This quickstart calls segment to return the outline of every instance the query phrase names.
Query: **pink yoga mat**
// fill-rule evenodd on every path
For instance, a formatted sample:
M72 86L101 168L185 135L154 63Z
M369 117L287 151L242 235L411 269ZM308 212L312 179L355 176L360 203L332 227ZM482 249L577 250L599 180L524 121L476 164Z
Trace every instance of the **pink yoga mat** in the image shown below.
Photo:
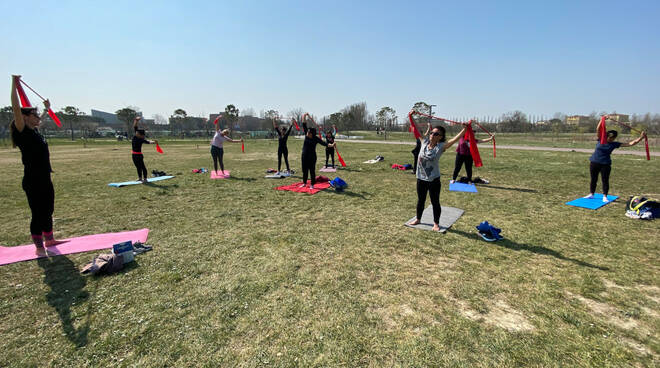
M4 265L13 263L41 258L48 256L52 256L70 254L102 249L112 248L113 244L129 241L138 242L146 242L150 230L146 228L138 230L116 233L110 233L90 235L80 237L61 240L60 244L46 248L46 252L37 252L34 244L10 247L0 246L0 265Z
M210 175L211 179L225 179L230 177L230 171L228 170L224 170L224 176L220 171L216 171L212 170Z
M336 168L332 167L323 167L318 171L323 172L336 172L337 170Z

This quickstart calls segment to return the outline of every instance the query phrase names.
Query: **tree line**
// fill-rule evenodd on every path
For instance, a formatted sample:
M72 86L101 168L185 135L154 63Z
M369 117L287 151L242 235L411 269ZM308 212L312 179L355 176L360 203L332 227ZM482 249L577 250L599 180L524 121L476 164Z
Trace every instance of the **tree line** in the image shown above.
M271 132L273 121L289 123L293 117L300 124L306 112L303 108L296 108L284 114L272 109L261 111L257 117L253 109L248 107L242 112L233 104L228 104L225 109L207 117L191 116L183 108L176 108L168 118L155 114L152 119L145 119L143 123L150 132L159 135L166 135L182 138L210 136L215 132L214 120L220 115L218 122L223 129L243 132L252 131ZM555 113L550 119L542 119L517 111L505 113L497 117L444 117L448 119L462 121L475 120L491 132L506 133L586 133L595 132L600 116L607 112L593 112L582 118L579 124L571 124L567 122L567 116L562 113ZM409 131L409 124L407 114L400 120L396 110L388 106L381 107L374 115L368 111L366 101L349 105L334 113L320 118L310 115L324 130L334 126L343 134L350 135L351 131L377 130L385 133L395 131ZM132 137L132 125L134 117L143 115L138 107L130 106L115 111L120 125L109 124L102 118L87 115L74 106L64 106L57 114L64 126L56 130L54 125L47 117L41 129L45 134L54 133L83 137L95 137L99 135L97 128L104 126L109 126L128 138ZM660 114L631 114L629 124L639 130L646 130L651 134L660 134ZM7 106L0 109L0 137L6 138L8 134L8 126L13 118L11 107ZM414 104L412 109L427 114L432 114L431 104L421 101ZM432 120L415 114L415 122L424 125ZM622 133L628 133L630 129L617 125L611 125ZM449 132L457 131L460 127L448 125ZM442 122L433 120L434 125Z

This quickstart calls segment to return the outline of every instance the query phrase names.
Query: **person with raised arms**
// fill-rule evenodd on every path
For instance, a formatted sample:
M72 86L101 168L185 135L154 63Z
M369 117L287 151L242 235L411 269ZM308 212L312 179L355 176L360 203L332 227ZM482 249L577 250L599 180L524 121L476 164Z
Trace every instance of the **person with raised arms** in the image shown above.
M220 130L220 125L218 122L215 126L215 133L213 138L211 142L211 153L213 160L215 172L217 172L219 162L221 170L222 175L224 175L223 153L224 155L223 144L224 142L237 143L243 142L243 139L238 140L234 140L228 137L229 133L229 129Z
M138 176L138 181L141 181L143 183L147 183L148 176L148 172L144 162L143 154L141 150L143 144L156 144L159 142L156 140L146 140L146 133L144 129L139 128L138 124L142 117L138 116L134 118L133 128L135 133L132 140L132 159L135 166L137 170Z
M622 147L630 147L636 145L646 136L646 132L642 132L638 138L627 143L623 143L615 141L618 135L617 130L608 130L607 134L606 144L601 144L600 139L596 144L595 152L590 156L590 194L584 197L588 199L594 198L599 173L601 175L603 194L602 202L608 202L607 196L609 192L609 178L611 170L611 154L613 150ZM597 131L601 130L604 119L598 123Z
M293 127L293 124L290 125L288 129L278 127L274 119L273 122L273 129L277 132L278 136L278 160L277 173L274 175L280 175L281 171L280 170L281 168L282 158L284 158L285 164L287 169L286 174L290 174L290 168L288 160L288 154L287 141Z
M464 163L468 180L468 184L472 182L472 173L473 159L470 151L470 147L469 142L465 137L461 137L458 142L456 150L455 168L453 174L452 179L449 183L454 183ZM483 143L491 141L495 136L491 136L488 138L483 139L475 141L478 143Z
M333 123L332 129L327 131L326 130L325 138L326 142L328 145L325 149L325 167L328 167L328 162L330 157L331 158L333 168L335 167L334 156L335 151L334 146L333 144L332 148L330 145L335 143L336 131L336 127Z
M334 143L329 144L325 142L316 135L316 128L308 128L306 122L303 120L303 130L305 134L301 157L303 174L303 181L301 187L302 189L306 184L308 173L311 181L310 189L314 189L315 179L315 167L317 159L316 150L316 145L320 144L327 147L335 147Z
M433 217L434 225L432 231L440 231L439 221L441 213L441 208L439 200L440 191L441 187L438 161L441 155L464 135L467 128L466 126L454 137L447 142L445 138L445 128L441 126L436 126L431 131L431 124L429 123L426 131L424 137L418 157L416 176L418 181L416 186L418 199L416 209L416 219L409 223L411 225L416 225L420 223L424 209L427 193L430 193L430 198L433 208Z
M50 155L48 145L45 139L39 131L40 122L50 107L49 99L44 100L45 109L42 115L38 114L36 107L20 107L17 89L20 83L21 76L15 74L12 78L11 95L11 102L14 118L9 127L13 148L18 147L21 152L21 159L24 166L24 174L22 182L22 187L25 192L32 215L30 226L30 233L37 252L44 252L44 241L46 247L58 244L53 235L54 190L51 175L52 170L50 162Z

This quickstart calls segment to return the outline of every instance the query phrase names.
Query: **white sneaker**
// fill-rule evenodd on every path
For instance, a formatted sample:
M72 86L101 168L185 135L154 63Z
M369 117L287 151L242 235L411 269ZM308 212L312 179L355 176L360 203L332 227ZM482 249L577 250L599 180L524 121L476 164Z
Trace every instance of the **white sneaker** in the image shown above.
M450 180L450 184L454 184L455 182L455 180Z
M298 187L300 188L304 188L305 186L305 184L303 184Z
M583 198L588 199L593 199L594 197L594 195L593 194L589 194L589 195L583 197Z
M609 201L607 197L608 196L603 196L602 201L604 203L608 203Z
M310 185L310 189L312 189L313 191L314 187L313 185L312 185Z

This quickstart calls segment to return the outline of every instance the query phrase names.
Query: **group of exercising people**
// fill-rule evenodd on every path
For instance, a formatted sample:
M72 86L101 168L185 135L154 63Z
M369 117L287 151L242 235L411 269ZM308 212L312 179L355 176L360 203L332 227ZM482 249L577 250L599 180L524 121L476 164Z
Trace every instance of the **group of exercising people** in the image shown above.
M49 100L44 100L44 113L40 116L36 107L21 107L17 90L21 77L16 75L12 77L11 96L11 104L14 118L9 127L12 144L20 149L24 172L22 184L31 212L30 233L37 251L43 251L45 247L58 244L53 235L54 190L51 178L51 168L48 143L39 130L41 120L50 106ZM466 157L469 147L464 138L466 126L452 139L446 140L444 127L438 126L432 127L429 122L425 135L417 143L415 159L415 168L417 196L416 218L410 224L417 224L421 219L427 195L429 193L433 209L434 230L440 230L439 221L441 210L439 199L440 189L440 173L438 161L442 154L455 143L459 141L453 181L464 164L471 181L471 172L472 160ZM637 138L627 143L615 142L618 133L614 130L609 130L606 143L597 142L595 152L590 158L590 192L588 198L594 196L599 173L603 183L603 200L607 201L611 168L611 154L614 148L636 146L646 135L645 131ZM315 185L316 146L320 144L326 147L326 167L331 156L334 167L335 128L327 132L325 141L318 137L316 128L307 126L303 121L304 140L302 152L303 186L310 180L310 189ZM139 116L133 123L135 134L132 141L132 159L138 173L138 179L144 182L147 178L147 171L141 149L143 144L150 144L159 142L146 139L146 131L139 127ZM216 132L211 142L211 154L216 172L219 165L224 174L223 153L223 142L237 143L243 141L229 138L229 130L221 130L216 123ZM283 157L289 173L287 139L291 131L291 126L287 128L274 127L278 134L278 172L281 168L281 160ZM478 142L488 141L492 137Z

